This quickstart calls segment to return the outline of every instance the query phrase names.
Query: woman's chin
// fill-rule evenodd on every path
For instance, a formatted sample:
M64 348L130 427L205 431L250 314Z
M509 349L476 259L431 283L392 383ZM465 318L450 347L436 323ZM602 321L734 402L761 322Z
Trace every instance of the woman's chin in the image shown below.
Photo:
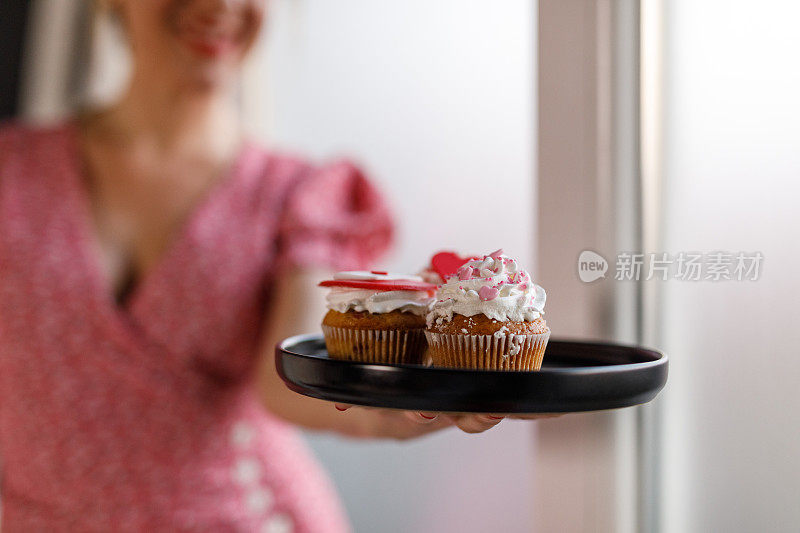
M223 61L196 61L191 65L186 65L181 70L182 72L179 84L196 91L213 92L227 89L234 85L238 77L239 70L239 65Z
M166 79L177 76L176 82L180 85L199 90L211 91L228 87L238 79L243 54L238 47L217 45L212 47L210 43L191 43L182 39L178 47L171 49L177 53L172 56L171 67L164 63L165 70L161 75Z

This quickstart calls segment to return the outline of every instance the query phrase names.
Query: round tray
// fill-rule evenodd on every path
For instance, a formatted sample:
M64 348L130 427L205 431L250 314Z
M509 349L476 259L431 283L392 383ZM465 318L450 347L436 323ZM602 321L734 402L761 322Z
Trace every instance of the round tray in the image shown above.
M377 407L440 412L507 413L547 413L592 411L633 406L651 401L667 382L668 356L654 350L606 343L552 340L548 344L541 370L536 372L491 371L427 367L419 365L381 365L356 363L329 358L321 335L310 334L288 338L276 346L276 365L278 373L290 389L304 395L335 402Z

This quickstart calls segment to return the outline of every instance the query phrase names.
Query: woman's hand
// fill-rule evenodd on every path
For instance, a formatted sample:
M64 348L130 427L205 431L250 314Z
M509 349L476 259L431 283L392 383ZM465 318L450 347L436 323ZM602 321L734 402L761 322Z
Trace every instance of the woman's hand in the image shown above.
M437 413L361 407L337 403L333 405L337 411L344 413L352 409L356 412L362 410L372 413L377 422L381 427L368 428L366 436L372 436L377 434L402 440L425 435L449 427L457 427L464 432L472 434L481 433L494 427L506 418L521 420L536 420L557 417L561 414L525 414L519 415L456 413Z
M366 413L370 416L373 425L365 427L365 436L372 436L376 435L403 440L428 434L446 428L455 426L467 433L481 433L496 426L505 418L503 415L475 414L435 413L361 407L336 403L333 407L345 416L349 413L359 415Z

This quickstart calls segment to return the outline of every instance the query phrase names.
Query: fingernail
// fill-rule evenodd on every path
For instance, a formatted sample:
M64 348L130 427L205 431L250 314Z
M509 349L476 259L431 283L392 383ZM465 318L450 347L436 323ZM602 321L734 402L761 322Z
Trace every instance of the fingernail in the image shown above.
M338 405L335 405L335 407L338 411L343 412L347 410L349 408L345 407L342 407Z
M431 413L427 413L419 412L418 414L423 418L427 420L432 420L436 419L438 415Z
M498 417L496 416L488 415L487 414L488 418L495 420L502 420L506 417L502 416Z

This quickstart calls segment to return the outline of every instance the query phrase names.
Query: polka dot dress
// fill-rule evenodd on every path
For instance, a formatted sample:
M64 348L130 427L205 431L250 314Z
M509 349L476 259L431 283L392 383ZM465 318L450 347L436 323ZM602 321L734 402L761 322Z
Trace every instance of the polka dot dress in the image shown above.
M359 269L386 249L391 239L391 220L382 198L356 168L344 161L316 169L300 160L245 146L231 171L194 210L159 263L134 289L123 305L116 303L92 250L93 232L89 199L81 172L75 126L71 123L55 128L0 128L0 452L3 531L171 531L340 532L349 529L331 485L293 428L264 411L258 402L252 384L262 320L275 271L298 264Z

